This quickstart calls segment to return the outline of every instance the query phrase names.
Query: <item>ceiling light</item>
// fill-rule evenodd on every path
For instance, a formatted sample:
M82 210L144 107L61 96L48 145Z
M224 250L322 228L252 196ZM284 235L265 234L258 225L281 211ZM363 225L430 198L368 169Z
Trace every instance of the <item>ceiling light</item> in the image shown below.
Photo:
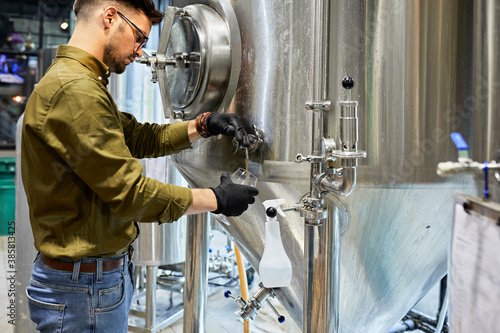
M61 20L60 27L63 31L65 31L69 28L69 24L67 20L63 20L62 22Z

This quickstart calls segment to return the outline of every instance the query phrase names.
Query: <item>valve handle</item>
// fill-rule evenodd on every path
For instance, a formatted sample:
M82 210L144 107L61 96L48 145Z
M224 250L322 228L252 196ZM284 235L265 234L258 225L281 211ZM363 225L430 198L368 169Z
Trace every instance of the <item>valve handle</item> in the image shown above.
M484 199L488 200L487 199L489 198L488 181L488 162L485 162L484 165L484 189L483 191Z
M354 87L355 83L353 78L351 77L345 77L342 81L342 86L346 89L352 89Z
M231 294L230 290L226 290L224 293L224 297L227 298L231 298Z
M456 147L458 151L458 155L459 161L462 161L469 160L468 145L460 133L456 132L454 132L450 134L450 136L456 146Z
M461 134L457 132L454 132L450 134L450 136L452 139L458 150L466 150L468 149L468 145L464 139L463 138Z
M269 305L278 318L279 319L277 319L280 324L284 322L285 321L285 317L279 313L269 300L270 299L266 299L267 304Z

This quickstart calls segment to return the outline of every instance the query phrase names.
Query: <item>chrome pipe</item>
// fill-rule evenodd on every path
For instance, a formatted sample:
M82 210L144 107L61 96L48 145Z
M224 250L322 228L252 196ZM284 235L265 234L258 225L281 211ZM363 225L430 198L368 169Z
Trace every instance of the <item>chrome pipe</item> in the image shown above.
M345 197L351 194L355 187L356 183L356 168L342 168L342 181L338 181L327 176L327 174L323 174L316 176L315 182L317 183L321 191L332 192L342 197Z
M312 333L337 333L339 330L339 293L340 285L339 281L340 263L340 236L341 238L340 218L335 206L329 204L328 209L330 213L327 222L319 226L305 224L305 258L310 260L305 260L305 283L303 315L303 332Z
M306 218L304 233L304 272L305 286L303 304L303 332L332 332L331 321L333 317L330 315L331 305L331 279L327 279L327 268L332 267L326 263L330 256L327 246L332 224L328 222L323 224L317 223L313 225ZM327 81L328 49L324 46L328 45L328 20L329 10L328 1L316 0L314 12L314 54L313 77L313 101L324 101L328 90ZM322 156L321 142L324 136L324 111L313 112L312 123L312 156ZM310 186L310 197L316 199L322 199L321 190L314 180L316 176L323 174L323 162L318 163L311 163Z
M326 94L328 90L328 47L328 31L329 27L328 22L328 16L329 10L328 1L322 0L316 0L315 3L314 24L314 56L313 71L314 69L313 78L313 100L326 100Z
M208 253L209 243L208 239L209 229L207 214L200 214L188 216L187 229L186 254L185 269L184 302L183 333L190 333L205 332L206 303L207 299L208 271Z
M312 95L314 101L322 101L326 100L326 95L328 90L327 83L328 77L327 73L328 67L328 50L326 46L328 45L328 26L327 22L328 8L328 1L320 0L315 0L314 28L314 53L313 66L314 70L313 77L313 88ZM317 156L321 155L321 141L324 135L324 114L322 110L318 112L313 112L312 123L312 147L311 156ZM316 175L323 172L323 165L320 163L311 163L311 179ZM311 180L310 188L310 196L319 199L321 195L315 184Z
M318 291L322 282L327 282L326 276L320 273L326 273L321 264L324 263L324 252L315 251L315 245L323 241L324 229L329 227L324 225L320 226L313 226L305 223L304 240L304 255L305 259L304 276L305 288L304 293L303 316L303 333L322 332L327 332L322 325L323 321L318 319L327 318L319 312L325 309L324 298L315 297L314 295L327 294L323 288L322 293Z
M146 271L146 310L145 327L148 329L152 329L156 324L156 286L157 272L158 266L147 266Z
M327 251L328 237L332 225L328 223L311 225L305 218L304 241L304 279L305 287L304 294L302 332L332 332L329 328L332 317L330 313L331 297L331 279L327 279L326 272L328 267L327 262L329 251ZM316 0L314 4L314 50L313 81L313 100L318 101L326 101L327 81L328 49L324 46L328 45L328 16L329 10L328 1ZM323 111L313 112L312 123L312 156L322 156L321 141L323 139L324 117ZM319 187L314 180L316 176L323 174L323 163L311 163L310 188L310 198L321 199L322 195Z
M331 288L330 299L326 300L331 304L331 308L329 312L331 315L330 327L324 332L329 332L338 333L340 330L340 262L341 240L342 233L341 220L342 218L343 223L347 224L346 219L333 204L329 204L330 218L330 229L332 232L329 237L331 241L327 243L329 248L330 259L327 263L329 266L328 273L332 274L328 278L331 283Z

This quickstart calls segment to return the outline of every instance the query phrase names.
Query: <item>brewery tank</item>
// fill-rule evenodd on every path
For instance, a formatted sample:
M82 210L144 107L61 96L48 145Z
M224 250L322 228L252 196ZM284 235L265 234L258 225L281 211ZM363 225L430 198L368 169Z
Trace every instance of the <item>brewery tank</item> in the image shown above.
M334 205L344 210L340 260L340 332L386 332L446 274L452 215L453 193L456 189L474 194L471 176L441 178L435 174L438 162L457 159L457 153L448 134L459 131L470 143L476 139L472 125L472 53L471 49L473 18L472 4L467 1L402 1L394 0L362 1L345 0L326 3L324 15L326 27L323 66L319 70L325 99L333 102L333 109L324 115L323 132L339 142L339 101L351 100L358 101L359 146L367 152L367 158L359 161L355 190L346 198L328 195ZM310 168L308 163L296 163L296 155L310 153L313 137L313 116L304 106L313 96L318 70L315 66L314 22L317 17L317 1L253 1L231 0L231 4L238 22L241 40L241 67L232 102L219 111L239 114L248 128L254 125L265 134L265 142L257 151L250 154L249 170L258 177L259 195L255 204L241 216L228 218L229 224L224 227L253 266L257 267L264 248L264 200L284 198L289 206L296 204L310 189ZM231 172L245 164L245 155L233 149L228 137L213 137L195 144L194 149L177 154L174 158L177 168L190 184L197 187L215 187L223 170ZM291 286L277 290L277 296L300 327L303 319L304 277L304 221L297 212L290 211L281 226L283 242L294 267ZM347 92L340 83L345 76L354 77L355 87ZM181 1L173 1L177 7L214 1Z

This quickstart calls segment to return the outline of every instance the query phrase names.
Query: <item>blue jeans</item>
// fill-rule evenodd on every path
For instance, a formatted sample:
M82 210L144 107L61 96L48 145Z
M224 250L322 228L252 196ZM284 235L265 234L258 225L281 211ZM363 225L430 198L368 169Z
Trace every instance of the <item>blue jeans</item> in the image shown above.
M73 333L100 332L128 332L128 315L134 290L133 275L134 264L128 260L128 254L108 258L83 258L80 262L97 262L98 267L96 273L80 273L78 261L74 266L73 272L60 271L49 267L41 262L38 257L35 261L30 284L26 289L31 320L37 324L37 329L41 332L69 332ZM116 259L122 257L126 258L124 266L113 270L102 272L102 261Z

